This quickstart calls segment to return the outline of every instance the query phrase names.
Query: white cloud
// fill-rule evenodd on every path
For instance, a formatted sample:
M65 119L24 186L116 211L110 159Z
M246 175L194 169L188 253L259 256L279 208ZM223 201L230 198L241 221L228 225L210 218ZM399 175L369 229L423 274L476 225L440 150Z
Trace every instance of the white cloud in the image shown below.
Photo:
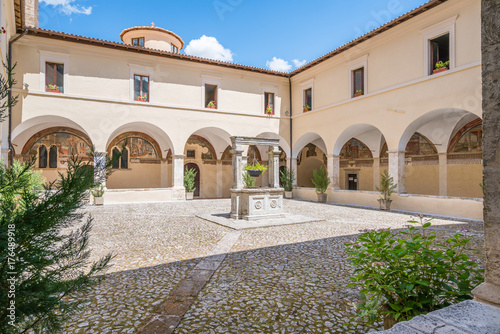
M294 59L292 60L296 68L298 68L304 65L305 65L306 61L306 60L299 61L298 59Z
M192 55L212 59L224 61L233 61L233 54L230 49L226 49L219 43L215 37L209 37L204 35L199 39L191 40L185 49L185 54Z
M83 7L83 6L77 4L73 4L73 3L78 0L40 0L41 3L55 7L59 9L59 11L67 15L75 14L79 14L90 15L92 12L92 8L91 6L87 7Z
M293 67L288 62L280 58L272 57L274 58L270 61L268 61L267 60L266 65L269 69L276 71L287 72Z

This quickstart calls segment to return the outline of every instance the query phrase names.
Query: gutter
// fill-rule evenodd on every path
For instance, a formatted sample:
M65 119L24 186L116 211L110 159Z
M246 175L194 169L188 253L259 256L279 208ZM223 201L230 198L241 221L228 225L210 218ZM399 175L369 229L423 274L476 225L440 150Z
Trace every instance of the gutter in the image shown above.
M292 138L293 140L292 131L292 88L291 77L289 74L288 78L289 82L289 110L290 108L289 115L289 123L290 121L289 127L290 135L289 133L290 147L290 166L288 167L290 171L292 170L292 166L293 148L293 143Z
M9 105L8 114L8 146L9 150L8 165L11 166L13 162L14 154L12 147L12 107L11 103L12 99L12 89L13 88L9 89L8 100ZM25 29L24 31L9 42L8 55L8 67L11 68L12 64L12 45L18 40L24 36L28 33L28 29ZM8 80L10 78L5 78Z

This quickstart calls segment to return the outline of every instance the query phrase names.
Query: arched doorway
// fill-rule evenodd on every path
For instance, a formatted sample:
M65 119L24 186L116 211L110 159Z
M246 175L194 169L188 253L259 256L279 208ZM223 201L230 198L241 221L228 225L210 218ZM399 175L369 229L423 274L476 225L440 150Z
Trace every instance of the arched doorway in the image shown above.
M184 167L185 171L187 169L194 169L196 173L195 182L195 190L194 195L195 197L199 197L200 195L200 169L197 164L193 163L186 163Z

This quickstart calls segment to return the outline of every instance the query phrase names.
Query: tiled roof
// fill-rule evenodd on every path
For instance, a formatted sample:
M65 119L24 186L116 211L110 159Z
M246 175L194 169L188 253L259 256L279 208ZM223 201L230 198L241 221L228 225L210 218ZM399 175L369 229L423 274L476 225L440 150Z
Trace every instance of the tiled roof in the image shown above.
M154 26L137 26L129 28L128 28L122 31L120 35L121 40L123 41L123 36L128 32L136 30L150 30L157 31L169 34L173 36L178 39L181 43L181 50L184 46L184 42L181 38L181 37L171 31L167 30L166 29Z

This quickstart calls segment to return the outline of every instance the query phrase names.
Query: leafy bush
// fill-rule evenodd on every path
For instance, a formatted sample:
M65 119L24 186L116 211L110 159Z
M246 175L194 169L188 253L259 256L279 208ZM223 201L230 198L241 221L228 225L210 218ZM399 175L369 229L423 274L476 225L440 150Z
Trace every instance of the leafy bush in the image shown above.
M319 170L314 169L313 171L313 175L312 182L316 188L316 192L321 194L326 192L327 188L331 181L330 180L328 176L326 171L322 165Z
M197 173L195 169L194 168L188 169L186 166L184 176L184 186L186 190L186 192L194 192L196 189L195 184L195 180Z
M103 185L99 185L99 186L92 188L91 192L94 197L102 197L104 194L104 189Z
M293 170L289 170L286 166L281 172L280 170L280 180L285 191L292 191L293 189L293 183L295 179L295 174Z
M242 174L243 178L243 182L244 182L246 187L249 188L254 188L256 184L256 178L255 178L251 176L246 172L245 172Z
M392 316L398 321L408 320L420 314L424 314L465 300L472 299L471 292L474 287L482 282L484 269L480 269L476 260L470 258L465 252L475 250L467 248L470 241L467 235L467 229L460 230L451 237L438 241L436 233L428 230L431 225L431 220L420 218L421 227L411 225L405 230L393 232L389 229L365 232L359 236L359 241L354 243L346 243L346 253L351 256L349 259L355 267L355 276L350 278L354 282L347 286L359 286L362 303L358 305L359 309L358 315L372 323L378 320L381 314ZM408 221L413 225L418 221Z

